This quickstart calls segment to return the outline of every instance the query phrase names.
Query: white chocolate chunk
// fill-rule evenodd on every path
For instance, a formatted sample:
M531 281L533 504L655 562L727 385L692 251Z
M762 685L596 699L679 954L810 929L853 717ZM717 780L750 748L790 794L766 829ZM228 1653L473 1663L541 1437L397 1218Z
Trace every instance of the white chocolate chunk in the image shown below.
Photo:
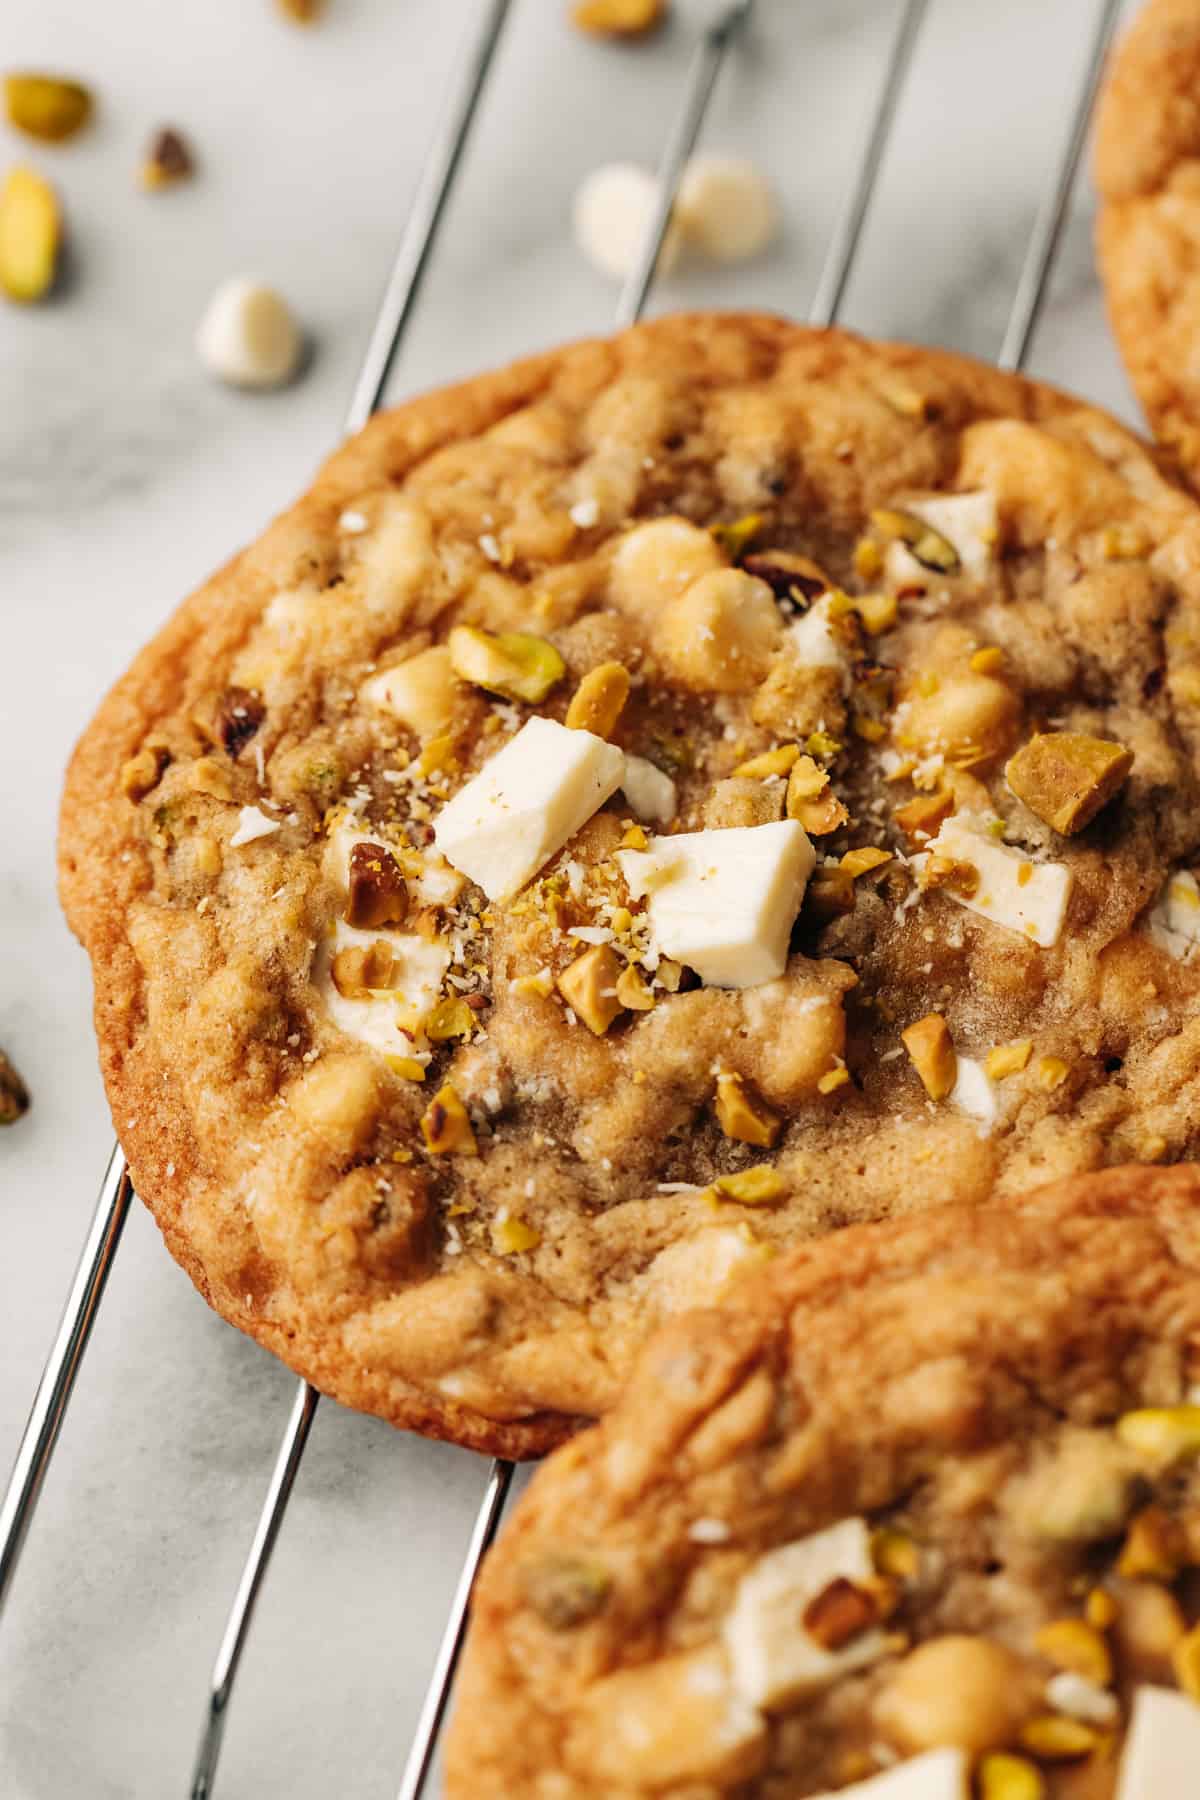
M807 1606L838 1577L862 1584L874 1577L868 1529L861 1518L851 1517L764 1555L740 1581L723 1630L737 1688L749 1703L765 1709L782 1708L878 1658L885 1652L885 1634L877 1628L867 1628L834 1651L824 1648L802 1625Z
M968 1800L968 1760L961 1749L944 1748L930 1751L902 1762L878 1775L832 1792L814 1796L814 1800Z
M1007 847L968 822L962 815L955 814L946 820L929 847L930 854L943 856L976 869L979 879L975 891L968 896L948 888L943 891L970 910L1047 948L1056 944L1061 933L1073 885L1073 874L1067 865L1056 863L1036 863L1019 851Z
M997 512L994 496L985 489L967 493L945 495L903 502L903 509L925 522L949 542L958 555L962 574L977 583L986 577L995 555L998 538ZM889 585L897 587L916 582L926 585L939 574L921 563L903 542L895 541L889 546L885 566Z
M1131 1721L1122 1756L1116 1800L1195 1800L1200 1762L1200 1706L1179 1691L1142 1685L1135 1693Z
M707 830L653 839L646 851L626 850L617 855L633 898L647 897L652 934L658 953L690 967L709 985L739 988L755 986L782 975L787 960L789 935L815 861L814 848L799 822L788 820L754 826Z
M235 277L222 284L211 298L197 331L196 348L201 359L211 373L228 384L251 388L271 388L289 381L299 365L303 347L302 333L286 301L274 289L250 277Z
M950 1103L976 1120L987 1132L1000 1114L996 1087L987 1074L983 1063L959 1054L956 1060L957 1071L955 1084L949 1096Z
M423 1020L437 1001L450 960L449 944L394 930L358 930L339 919L332 937L321 946L314 963L313 982L330 1018L346 1034L383 1053L410 1057L426 1047L421 1028ZM339 951L351 947L367 948L383 940L394 957L389 988L359 999L340 994L332 979L332 962Z
M435 843L449 862L481 887L491 900L507 900L527 884L618 788L624 771L623 752L588 731L569 729L549 719L535 715L442 810L435 824Z
M593 1683L588 1689L568 1741L568 1760L603 1788L624 1792L711 1783L725 1785L754 1775L760 1767L766 1741L766 1725L758 1711L746 1703L732 1683L722 1647L715 1645L623 1670Z
M849 683L850 669L845 647L838 635L831 614L832 596L826 595L817 599L808 610L788 626L788 637L801 666L812 668L834 668L842 674L844 688Z
M247 805L240 808L238 825L229 841L230 848L237 848L277 832L280 828L280 821L265 814L257 805Z
M705 1228L659 1252L646 1269L643 1280L651 1303L667 1314L713 1303L724 1293L733 1279L752 1265L761 1265L766 1253L764 1245L752 1241L736 1227L716 1226Z
M573 231L578 248L599 272L621 281L633 268L657 201L658 183L655 177L634 163L618 162L597 167L580 184L573 203ZM682 234L674 222L668 228L658 260L658 273L668 273L678 258Z
M771 187L759 168L748 159L707 152L689 158L680 184L675 215L687 241L720 263L743 261L758 255L773 239L777 225L777 208Z
M1200 885L1190 871L1177 871L1169 877L1148 917L1147 927L1152 940L1179 960L1187 961L1191 959L1200 940Z
M360 689L360 699L366 704L391 716L422 739L437 735L452 718L458 690L447 647L440 644L427 649L399 664L370 677Z
M621 789L634 813L641 819L656 824L669 824L677 813L677 793L675 781L646 758L626 753Z

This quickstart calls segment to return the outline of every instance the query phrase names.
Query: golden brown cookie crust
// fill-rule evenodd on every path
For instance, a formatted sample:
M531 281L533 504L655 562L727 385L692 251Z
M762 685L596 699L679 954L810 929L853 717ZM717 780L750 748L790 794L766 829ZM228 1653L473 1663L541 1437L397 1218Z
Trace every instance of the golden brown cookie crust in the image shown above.
M1200 7L1192 0L1147 0L1115 53L1098 109L1094 168L1102 203L1097 226L1097 248L1110 319L1126 368L1156 436L1177 455L1195 480L1200 464L1200 369L1194 349L1200 332Z
M1114 1420L1129 1409L1182 1403L1200 1370L1200 1175L1190 1169L1121 1168L1056 1183L1002 1210L941 1208L918 1217L859 1227L788 1253L720 1306L677 1319L648 1344L617 1407L549 1459L519 1503L479 1578L447 1746L448 1800L520 1794L531 1800L636 1800L643 1794L809 1795L865 1778L883 1765L880 1703L908 1646L775 1714L768 1738L737 1775L641 1782L623 1778L603 1743L618 1743L620 1675L711 1646L742 1576L763 1553L856 1514L916 1546L930 1584L888 1621L916 1643L946 1634L985 1638L1010 1657L1018 1696L1033 1669L1032 1701L1055 1667L1032 1649L1036 1630L1061 1613L1082 1618L1082 1595L1113 1560L1113 1550L1030 1543L1028 1513L1065 1495L1052 1458L1106 1455ZM1116 1764L1103 1754L1095 1765L1041 1763L1047 1794L1110 1797ZM1170 1665L1131 1669L1120 1622L1113 1629L1120 1693L1132 1678L1174 1683ZM1176 1476L1173 1503L1200 1489ZM1129 1582L1111 1582L1117 1609L1127 1603ZM1121 1501L1127 1519L1139 1499L1133 1488ZM1119 1540L1123 1520L1102 1524Z
M302 500L182 607L111 693L75 753L63 806L60 881L69 919L93 960L102 1073L135 1180L174 1253L212 1304L328 1393L397 1422L504 1455L535 1455L613 1402L637 1343L655 1317L717 1290L731 1270L803 1235L950 1197L970 1201L1104 1161L1195 1155L1200 1137L1189 1099L1200 1054L1200 969L1170 956L1143 928L1162 880L1199 850L1200 517L1131 433L1053 391L940 352L880 345L756 316L674 318L540 357L385 413L332 457ZM833 914L804 909L785 980L742 992L656 990L652 1012L627 1012L600 1038L520 983L576 953L565 927L612 917L613 849L630 820L620 794L576 836L536 905L429 915L458 942L485 1009L473 1040L439 1048L422 1085L338 1028L313 977L344 900L327 864L327 829L354 807L367 835L412 830L534 709L560 719L582 674L615 656L634 676L617 743L673 758L684 829L780 816L784 783L732 776L745 759L797 738L815 751L852 816L819 851L887 844L891 861L827 877ZM633 523L681 516L690 554L723 562L703 527L758 516L756 548L804 551L856 596L874 582L857 571L873 508L952 489L989 495L998 527L976 543L983 570L909 579L893 625L859 637L853 676L798 667L781 617L760 667L718 694L696 692L695 641L667 640L662 594L630 599L613 567ZM460 689L452 764L413 786L419 742L363 706L363 682L427 647L463 617L492 630L542 630L569 670L546 704L524 710ZM981 920L944 888L927 889L895 813L942 786L1036 864L1055 863L1073 882L1066 929L1049 949ZM1134 768L1115 799L1075 836L1058 835L1006 788L1003 759L1046 722L1128 746ZM943 1014L963 1055L1024 1042L989 1129L951 1102L927 1100L899 1032L930 1013ZM718 1126L712 1072L721 1064L783 1120L771 1157ZM429 1155L418 1120L447 1079L470 1108L479 1157ZM754 1206L711 1184L769 1159L782 1187ZM235 847L236 826L262 799L272 832ZM592 882L608 883L607 912L588 912Z

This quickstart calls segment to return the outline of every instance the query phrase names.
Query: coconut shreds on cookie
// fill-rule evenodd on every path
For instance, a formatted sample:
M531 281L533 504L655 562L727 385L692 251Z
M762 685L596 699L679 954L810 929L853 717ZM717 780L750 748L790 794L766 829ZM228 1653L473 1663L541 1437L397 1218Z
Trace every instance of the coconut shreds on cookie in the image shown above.
M535 1454L612 1403L647 1330L798 1238L944 1200L973 1202L1110 1162L1183 1159L1200 1151L1200 512L1134 436L1091 407L940 351L883 346L758 316L678 317L539 357L383 414L330 459L307 496L184 605L107 698L72 761L62 819L62 888L70 920L93 958L100 1053L118 1133L169 1246L214 1306L327 1392L397 1422L505 1454Z
M446 1800L792 1799L833 1793L873 1800L1195 1800L1200 1765L1200 1172L1130 1168L1058 1182L1004 1208L940 1208L797 1248L742 1285L738 1300L677 1318L646 1346L617 1408L550 1458L518 1505L479 1579L448 1746Z
M1200 195L1200 0L1147 0L1115 53L1098 108L1095 173L1101 199L1096 246L1111 324L1130 377L1156 436L1179 456L1194 482L1200 479Z

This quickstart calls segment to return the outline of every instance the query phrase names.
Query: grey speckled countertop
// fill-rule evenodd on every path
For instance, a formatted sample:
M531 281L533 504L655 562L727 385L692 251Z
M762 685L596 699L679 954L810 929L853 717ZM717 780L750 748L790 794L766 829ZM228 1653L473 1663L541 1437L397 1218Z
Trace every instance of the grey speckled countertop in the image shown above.
M0 56L6 65L57 66L95 84L101 111L86 139L35 158L57 177L70 213L75 279L51 306L0 312L0 1036L33 1087L33 1114L0 1140L0 1478L8 1470L112 1141L92 1047L88 969L59 918L54 889L54 822L63 761L100 694L177 600L298 490L334 439L460 36L472 13L468 0L331 0L326 25L308 34L280 24L268 0L214 0L171 8L153 0L6 0ZM294 1387L290 1375L206 1311L136 1208L0 1637L0 1792L9 1800L156 1800L184 1794L212 1657ZM230 1717L219 1800L390 1800L485 1470L465 1454L411 1440L329 1405L320 1410ZM654 156L704 0L680 0L675 28L634 52L605 49L566 30L561 0L518 0L433 275L394 377L399 394L607 324L614 296L574 253L565 227L574 183L598 160ZM1057 147L1094 10L1093 0L933 0L844 318L870 331L995 353L1027 230ZM788 226L759 265L681 275L656 296L656 306L752 304L803 313L874 86L896 0L761 0L753 38L722 78L706 141L752 153L773 170ZM241 269L261 272L289 294L317 341L311 372L289 392L255 399L212 387L190 351L193 326L216 280ZM1134 417L1103 321L1090 253L1090 194L1082 182L1032 369ZM178 123L195 141L202 173L188 188L148 197L132 181L144 137L160 122ZM1 163L22 152L0 127Z

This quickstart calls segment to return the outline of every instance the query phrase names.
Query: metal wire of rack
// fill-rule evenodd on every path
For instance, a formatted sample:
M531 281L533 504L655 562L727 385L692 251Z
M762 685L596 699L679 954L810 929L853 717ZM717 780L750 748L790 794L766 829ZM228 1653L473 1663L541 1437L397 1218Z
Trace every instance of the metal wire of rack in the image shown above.
M359 429L381 405L392 367L415 308L513 0L481 0L479 16L460 52L453 89L423 170L344 422L347 434ZM0 1618L28 1534L133 1198L131 1179L119 1144L111 1155L60 1324L48 1356L0 1509ZM320 1396L312 1386L299 1382L216 1658L189 1793L192 1800L211 1800L227 1713L257 1600L303 1457ZM1048 290L1106 53L1122 0L1097 0L1087 52L1055 165L1032 227L997 361L1002 369L1020 370L1027 360ZM836 324L859 249L898 106L929 0L899 0L896 23L852 177L833 230L806 320L819 328ZM699 38L659 165L658 203L617 304L615 324L633 325L644 313L684 165L698 138L723 61L752 14L754 0L728 0ZM396 1798L421 1800L430 1775L461 1649L475 1576L501 1522L514 1471L511 1463L497 1458L491 1463Z

